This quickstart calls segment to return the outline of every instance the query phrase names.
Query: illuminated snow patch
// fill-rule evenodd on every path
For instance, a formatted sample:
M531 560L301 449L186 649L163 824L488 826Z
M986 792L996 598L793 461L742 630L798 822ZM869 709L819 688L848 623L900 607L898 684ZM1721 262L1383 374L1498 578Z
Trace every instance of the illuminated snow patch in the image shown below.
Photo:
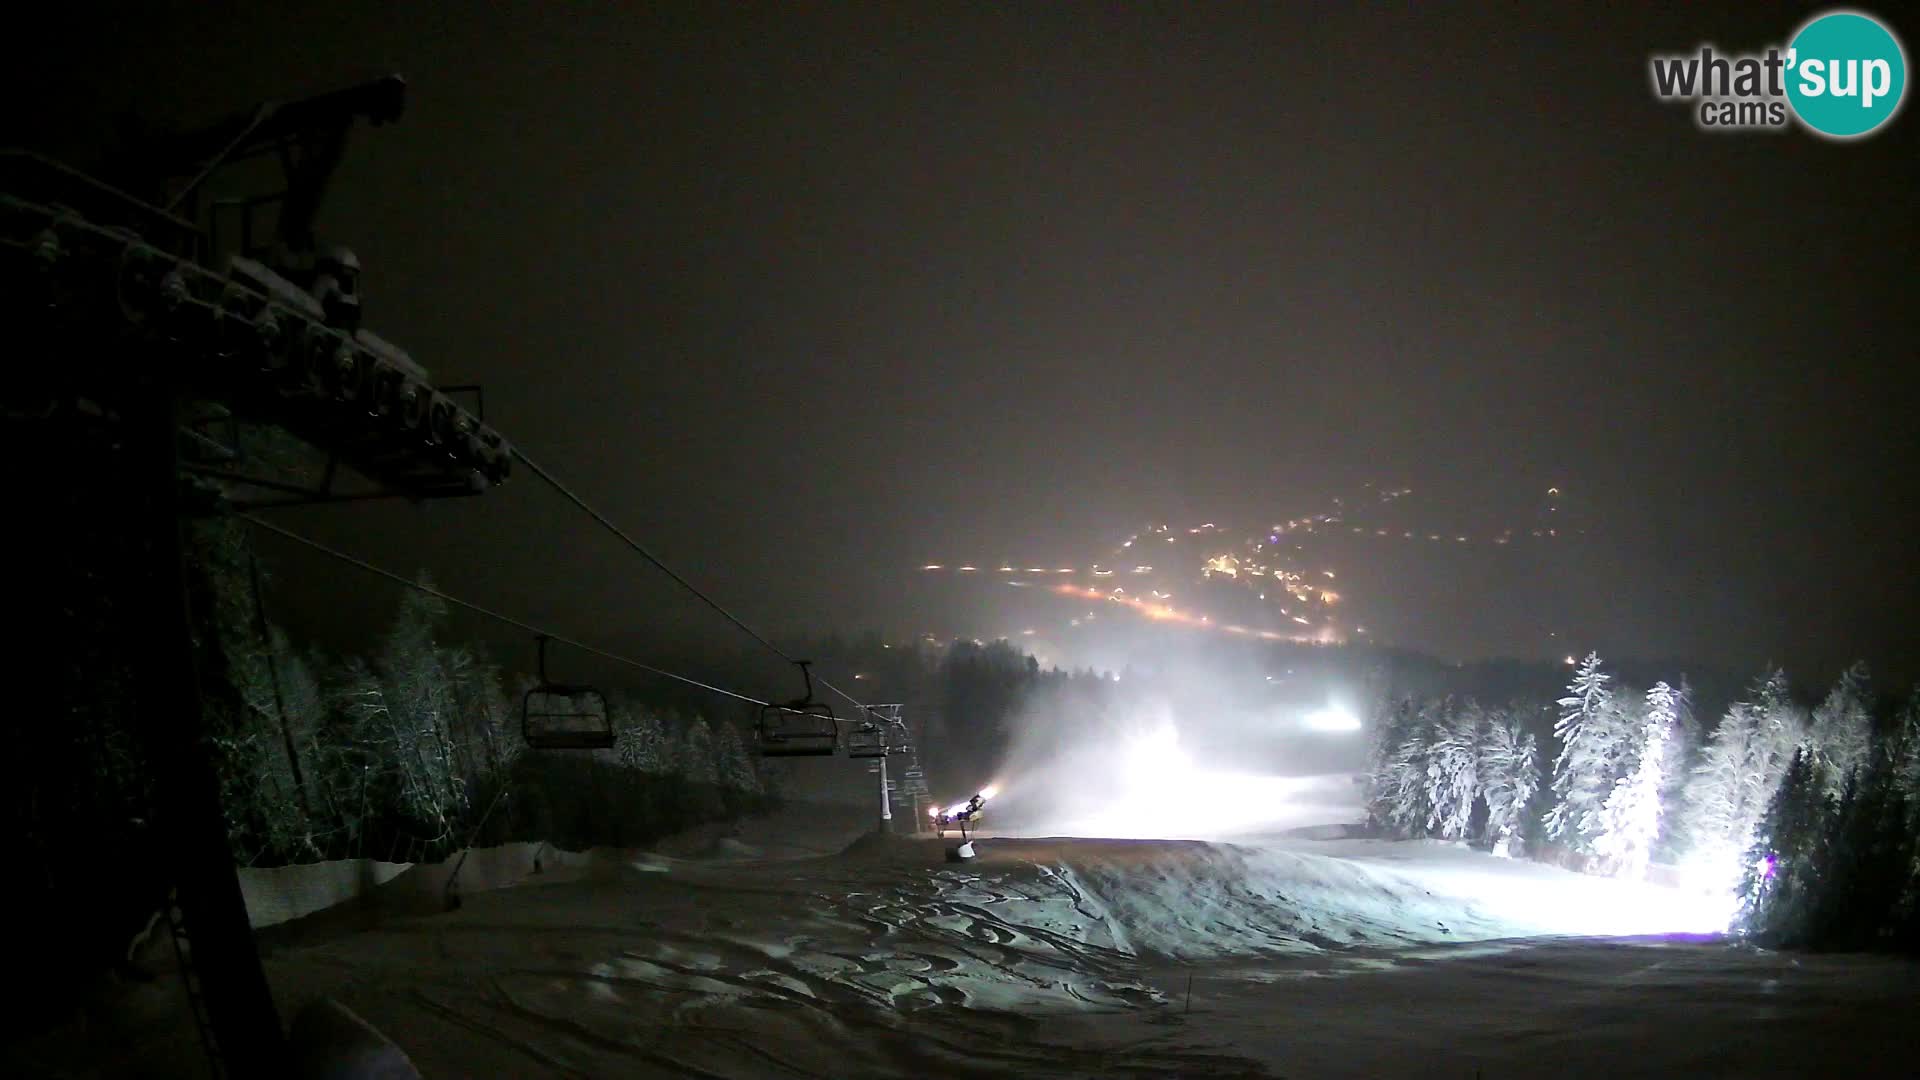
M1473 911L1505 927L1512 936L1625 936L1724 933L1736 909L1731 893L1580 874L1532 861L1498 858L1454 844L1427 841L1407 842L1356 841L1330 846L1356 861L1381 866L1420 884L1435 894L1462 900Z
M1337 733L1358 732L1362 726L1360 719L1349 710L1337 704L1330 704L1306 715L1303 720L1304 726L1309 730L1319 732Z

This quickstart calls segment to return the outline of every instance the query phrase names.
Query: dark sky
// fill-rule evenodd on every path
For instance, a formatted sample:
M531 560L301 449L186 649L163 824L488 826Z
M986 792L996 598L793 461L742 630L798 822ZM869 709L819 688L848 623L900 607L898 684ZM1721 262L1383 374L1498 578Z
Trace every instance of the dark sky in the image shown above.
M26 58L28 138L79 147L129 108L164 126L396 71L410 80L409 112L397 128L358 132L321 222L324 239L352 244L366 266L367 323L449 381L485 383L489 419L744 615L769 625L964 629L993 599L925 588L911 568L931 558L1076 558L1149 519L1265 522L1306 510L1359 479L1412 484L1460 517L1493 521L1555 482L1581 499L1591 533L1541 594L1382 586L1409 643L1460 656L1542 649L1506 631L1511 612L1548 606L1570 639L1618 654L1678 656L1751 667L1773 658L1819 674L1855 654L1916 673L1916 515L1915 116L1860 144L1831 144L1800 132L1710 136L1649 94L1649 52L1777 44L1813 9L1762 5L1645 15L1561 5L1472 13L1447 4L1418 14L1245 6L796 7L480 5L457 17L405 5L333 3L275 15L268 5L66 5ZM461 504L326 509L283 520L397 567L428 566L453 590L635 648L714 627L532 484Z

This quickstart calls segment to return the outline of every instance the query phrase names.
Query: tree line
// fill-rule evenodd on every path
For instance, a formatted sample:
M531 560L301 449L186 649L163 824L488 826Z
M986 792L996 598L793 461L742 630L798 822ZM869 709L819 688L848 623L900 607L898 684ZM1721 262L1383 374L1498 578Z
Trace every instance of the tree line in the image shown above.
M664 707L616 689L607 690L609 719L618 738L611 750L529 751L521 738L520 698L536 680L505 671L471 645L447 640L445 602L418 590L404 590L392 620L367 654L325 658L296 647L259 607L259 579L241 536L227 526L205 543L219 661L217 679L208 679L209 724L231 845L239 865L262 866L347 857L417 861L438 859L468 844L524 839L578 846L641 844L703 822L730 819L767 805L769 793L736 724Z
M1864 666L1852 666L1812 708L1797 701L1784 671L1769 669L1709 727L1696 715L1689 686L1659 681L1643 692L1621 685L1592 653L1577 665L1563 696L1552 704L1523 702L1488 708L1466 698L1400 696L1381 700L1372 723L1368 808L1371 824L1389 835L1471 841L1508 855L1528 854L1592 872L1643 878L1656 866L1685 886L1738 894L1738 928L1771 942L1815 946L1915 946L1920 889L1920 693L1898 708L1876 709Z

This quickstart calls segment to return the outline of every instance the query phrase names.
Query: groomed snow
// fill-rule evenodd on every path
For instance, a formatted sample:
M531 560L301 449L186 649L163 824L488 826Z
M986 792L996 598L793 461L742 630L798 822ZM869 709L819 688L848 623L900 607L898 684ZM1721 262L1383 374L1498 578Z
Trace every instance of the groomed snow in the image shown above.
M1556 1075L1631 1072L1750 1075L1813 1064L1873 1072L1913 989L1911 967L1879 959L1786 957L1689 938L1573 939L1566 934L1684 931L1691 916L1670 889L1654 892L1440 844L1284 837L1249 843L984 838L977 861L948 865L939 842L868 838L833 856L765 859L787 825L773 822L731 844L702 843L681 857L600 851L517 887L468 894L459 912L348 920L320 916L266 933L269 972L284 1014L323 994L337 997L399 1044L428 1076L1104 1076L1123 1071L1159 1075ZM53 1039L9 1052L8 1071L38 1072L139 1063L143 1076L175 1057L189 1075L196 1055L190 1030L150 1018L84 1044ZM1809 1039L1845 1039L1840 1057L1811 1055Z

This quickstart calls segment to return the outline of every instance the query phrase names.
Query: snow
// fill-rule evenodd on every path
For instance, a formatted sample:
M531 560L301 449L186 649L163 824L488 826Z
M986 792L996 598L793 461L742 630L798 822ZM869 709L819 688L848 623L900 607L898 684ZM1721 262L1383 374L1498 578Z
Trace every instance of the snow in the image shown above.
M1709 922L1676 891L1497 858L1450 843L1365 841L1331 828L1235 843L1031 837L979 839L977 859L950 865L940 841L869 836L833 853L773 859L804 833L833 848L832 822L815 813L756 823L737 836L700 837L666 853L608 852L557 860L519 886L468 891L461 910L339 921L320 915L265 932L269 976L285 1016L323 996L335 997L391 1038L428 1076L748 1076L1103 1075L1120 1070L1166 1075L1563 1075L1570 1071L1751 1075L1825 1069L1875 1071L1875 1047L1893 1047L1914 983L1911 965L1879 959L1781 956L1691 937L1575 939L1578 934L1673 934ZM138 1061L145 1075L190 1075L196 1052L190 1028L149 1017L10 1050L0 1069L11 1073L116 1072Z

